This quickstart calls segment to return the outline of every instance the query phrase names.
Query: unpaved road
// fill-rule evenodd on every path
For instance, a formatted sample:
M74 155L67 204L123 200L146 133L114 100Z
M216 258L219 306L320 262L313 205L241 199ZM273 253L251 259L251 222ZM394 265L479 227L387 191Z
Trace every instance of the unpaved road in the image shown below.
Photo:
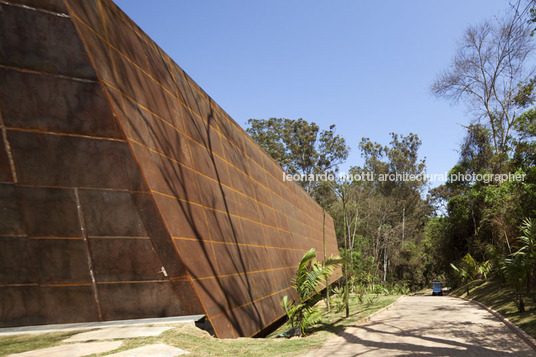
M331 337L322 349L315 351L307 356L432 356L491 356L536 356L532 348L502 322L489 312L475 304L463 300L450 297L422 296L410 296L400 299L396 305L376 315L367 323L345 329L341 334Z

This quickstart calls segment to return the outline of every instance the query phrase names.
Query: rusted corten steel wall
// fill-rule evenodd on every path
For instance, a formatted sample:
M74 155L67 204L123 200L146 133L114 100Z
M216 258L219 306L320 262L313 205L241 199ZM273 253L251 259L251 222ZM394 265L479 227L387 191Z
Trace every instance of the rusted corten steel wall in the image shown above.
M218 337L252 336L285 314L279 304L282 296L294 294L289 282L303 253L313 246L322 253L322 209L295 183L283 181L283 172L211 98L110 0L2 0L0 15L0 123L3 135L0 144L0 326L10 326L197 314L206 314ZM326 214L327 256L338 254L333 222Z

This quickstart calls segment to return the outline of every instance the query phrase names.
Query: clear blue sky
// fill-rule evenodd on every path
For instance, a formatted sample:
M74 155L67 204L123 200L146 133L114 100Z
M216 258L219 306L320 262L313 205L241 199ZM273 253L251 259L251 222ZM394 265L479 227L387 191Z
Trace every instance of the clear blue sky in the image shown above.
M430 94L429 88L437 74L448 66L463 32L467 26L499 14L509 6L507 0L405 0L377 1L349 0L114 0L118 5L151 37L224 109L245 129L248 118L282 117L312 121L327 129L330 124L336 124L337 132L343 135L352 149L348 160L342 169L363 163L357 146L363 136L387 145L390 133L417 133L423 142L420 152L427 162L427 172L431 174L447 172L458 160L457 150L464 134L462 126L473 120L463 104L453 105Z

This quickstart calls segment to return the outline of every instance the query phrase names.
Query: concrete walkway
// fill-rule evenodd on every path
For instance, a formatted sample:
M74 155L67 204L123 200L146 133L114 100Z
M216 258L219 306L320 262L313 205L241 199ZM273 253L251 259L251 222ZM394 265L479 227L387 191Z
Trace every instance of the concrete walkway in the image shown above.
M451 297L421 296L409 296L400 299L395 306L372 317L370 321L364 324L346 329L341 333L329 339L321 349L313 352L307 356L412 356L422 355L435 356L536 356L531 347L493 314L473 303Z
M121 339L157 336L164 332L173 328L170 326L135 326L133 327L116 327L101 329L93 331L85 332L74 335L63 341L68 343L73 342L83 342L101 340L108 340Z
M179 320L172 320L176 324L173 326L162 326L157 323L157 326L143 326L141 321L137 320L125 321L111 325L112 326L91 331L78 333L63 341L63 344L47 348L40 349L9 355L6 357L79 357L110 352L121 347L123 339L158 336L164 332L182 325L194 325L194 321L189 322L184 319ZM157 343L112 354L109 356L126 357L173 357L190 353L187 351L161 343ZM31 330L13 331L6 332L6 335L19 334L29 334ZM63 331L70 330L72 326L62 326L54 331ZM51 330L43 330L32 330L38 334ZM166 318L165 321L169 322L170 320Z
M95 322L76 323L64 324L55 324L31 326L27 326L4 328L0 328L0 336L9 336L29 334L35 334L56 332L63 331L74 331L94 329L99 328L132 326L153 325L186 324L194 326L196 322L205 317L205 315L189 315L185 316L180 316L153 318L122 320Z

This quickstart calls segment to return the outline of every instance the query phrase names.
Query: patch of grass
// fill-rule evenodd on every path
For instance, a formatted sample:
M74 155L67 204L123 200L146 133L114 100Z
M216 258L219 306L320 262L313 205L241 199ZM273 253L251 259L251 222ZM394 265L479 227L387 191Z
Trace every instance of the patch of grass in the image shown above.
M520 314L515 303L515 297L512 291L507 284L502 284L497 281L488 281L478 280L470 283L470 294L467 296L465 287L460 287L452 291L449 295L463 297L478 301L498 312L507 318L526 332L536 339L536 302L534 297L527 297L524 299L526 312Z
M0 337L0 356L2 356L38 349L52 347L58 345L63 340L79 332L75 331L69 331L67 332L58 332L35 335L20 335Z
M330 335L340 332L346 327L351 327L355 326L365 317L396 301L401 295L365 295L363 298L363 303L360 303L358 297L350 294L349 298L350 314L348 318L345 317L345 310L338 312L333 306L330 312L328 312L323 300L319 302L319 308L323 315L321 322L314 326L311 330L307 331L308 335L305 338L286 340L292 342L301 342L308 348L298 351L302 353L321 347ZM268 338L274 338L278 335L292 329L288 322L268 336Z
M279 334L291 328L286 324L266 338L253 338L219 339L212 337L206 332L189 325L174 325L173 329L167 331L158 336L152 337L125 339L120 348L106 354L110 354L150 344L163 343L192 352L188 356L234 356L240 355L255 356L301 356L312 350L320 348L325 342L329 336L349 326L355 326L363 318L395 301L400 295L378 296L366 295L363 304L359 303L357 296L350 296L350 317L346 319L344 310L340 312L333 310L327 314L323 301L319 302L319 309L325 313L321 322L309 331L309 335L303 338L275 338ZM77 333L75 330L70 332L6 337L0 337L0 356L42 348L50 347L61 344L61 341Z
M357 325L361 319L379 310L384 307L389 305L398 299L401 295L365 295L363 298L364 301L361 305L357 296L349 296L350 314L349 318L345 318L345 310L338 312L331 311L330 313L326 313L321 323L322 327L321 331L336 333L342 330L346 327L353 327Z

